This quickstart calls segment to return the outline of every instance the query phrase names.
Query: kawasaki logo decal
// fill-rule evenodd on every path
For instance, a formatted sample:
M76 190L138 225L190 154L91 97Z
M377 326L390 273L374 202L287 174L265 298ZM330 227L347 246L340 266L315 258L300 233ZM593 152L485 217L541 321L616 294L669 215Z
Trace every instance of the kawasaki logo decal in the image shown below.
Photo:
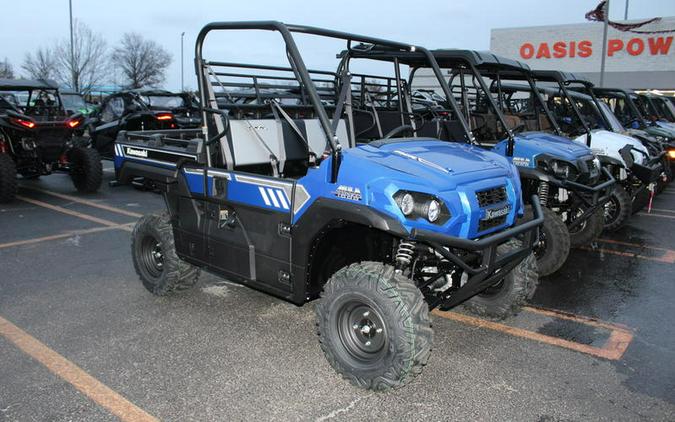
M484 220L489 220L493 219L507 215L510 211L510 206L505 207L493 209L488 209L485 211L485 215Z
M145 158L149 157L148 156L148 152L147 150L131 148L126 146L125 151L127 155Z

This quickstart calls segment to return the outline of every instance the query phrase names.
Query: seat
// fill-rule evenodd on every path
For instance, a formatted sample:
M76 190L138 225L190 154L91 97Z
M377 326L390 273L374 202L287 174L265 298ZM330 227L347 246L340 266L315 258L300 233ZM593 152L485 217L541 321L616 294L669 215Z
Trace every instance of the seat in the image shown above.
M221 141L222 157L228 157L226 149L231 147L235 170L248 171L272 175L270 154L274 154L280 162L282 175L286 177L302 176L306 172L309 153L305 139L311 150L319 158L328 147L328 143L318 119L294 119L293 121L303 136L305 140L301 139L295 130L288 122L274 119L249 119L247 120L231 120L228 140ZM341 118L336 131L337 138L347 145L348 135L346 121ZM283 171L287 168L290 172Z

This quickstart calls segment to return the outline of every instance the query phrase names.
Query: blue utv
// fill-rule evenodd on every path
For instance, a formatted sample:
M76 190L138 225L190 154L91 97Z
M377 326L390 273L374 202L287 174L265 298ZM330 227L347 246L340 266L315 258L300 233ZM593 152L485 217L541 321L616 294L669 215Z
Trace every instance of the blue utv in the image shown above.
M366 144L357 144L355 135L373 124L351 105L351 72L309 72L294 39L299 36L344 41L349 49L353 43L366 43L396 52L422 51L438 79L443 77L432 55L422 47L329 30L271 22L223 22L206 25L198 36L195 59L203 127L197 130L170 130L120 133L115 146L115 168L121 183L142 176L152 180L164 194L168 211L144 216L135 226L132 237L132 260L144 286L155 295L165 295L192 287L203 269L301 305L320 297L316 307L319 341L328 361L336 371L355 385L368 389L385 390L402 386L421 372L429 357L433 336L429 314L433 308L448 309L463 303L475 313L502 318L517 312L537 285L536 262L531 252L544 216L535 195L532 219L517 223L524 210L518 171L507 158L469 145L445 142L433 137L405 137L407 113L400 109L383 136ZM206 60L201 53L205 39L214 32L224 35L255 29L280 36L290 68ZM470 137L467 122L457 113L460 137ZM396 81L402 84L400 63L393 64Z
M614 182L612 176L604 170L589 148L562 136L544 101L539 95L523 98L529 103L517 109L509 108L501 87L507 81L524 81L534 87L529 68L525 64L490 53L456 49L433 50L433 54L445 77L440 85L421 54L413 52L398 53L394 55L366 46L358 46L343 54L343 59L364 58L395 61L408 64L412 69L407 86L415 88L410 96L412 103L410 109L413 114L410 131L417 136L430 135L446 140L460 140L486 148L504 157L517 166L522 184L523 200L527 202L535 193L543 207L544 221L535 250L540 276L549 275L561 268L568 256L570 247L590 244L603 230L603 205L609 198ZM396 89L403 88L391 83L382 83L380 87L378 107L372 108L373 101L364 103L362 111L374 110L380 122L386 119L389 98L396 96ZM415 93L431 89L453 94L433 104L417 101ZM457 137L457 121L468 123L469 138ZM373 85L374 78L370 75L368 85ZM377 132L370 132L365 136L378 136Z

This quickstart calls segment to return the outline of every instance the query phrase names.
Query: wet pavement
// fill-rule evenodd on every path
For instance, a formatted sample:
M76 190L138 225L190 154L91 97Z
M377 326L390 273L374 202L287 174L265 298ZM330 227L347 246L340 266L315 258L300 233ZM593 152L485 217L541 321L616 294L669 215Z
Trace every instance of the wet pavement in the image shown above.
M434 351L425 372L405 388L385 394L363 392L340 379L324 360L314 332L314 304L298 307L206 274L195 289L171 298L156 298L145 291L133 270L130 257L129 226L143 213L163 208L160 196L128 187L108 188L91 197L76 194L66 175L53 175L34 182L22 181L21 199L0 209L0 421L78 421L155 418L168 421L261 419L266 420L523 420L540 421L597 420L675 420L675 238L675 185L655 199L653 213L637 213L625 228L584 249L574 250L562 271L543 280L529 307L516 317L500 322L482 320L460 312L434 313Z

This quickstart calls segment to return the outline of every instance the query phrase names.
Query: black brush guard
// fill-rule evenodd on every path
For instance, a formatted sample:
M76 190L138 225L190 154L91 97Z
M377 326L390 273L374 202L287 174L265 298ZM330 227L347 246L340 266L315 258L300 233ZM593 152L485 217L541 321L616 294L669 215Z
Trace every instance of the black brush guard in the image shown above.
M616 181L609 171L603 166L601 170L606 179L605 181L593 186L564 179L559 179L544 173L537 169L530 169L519 166L519 171L521 174L547 182L555 187L566 189L573 192L583 203L586 207L581 215L575 216L574 220L567 225L568 229L573 229L585 221L599 208L605 205L611 197Z
M473 240L446 235L426 230L413 229L411 233L411 240L423 243L429 246L446 259L455 264L468 274L469 278L466 283L447 297L438 297L428 303L431 309L438 307L442 310L446 310L456 306L486 289L497 282L525 259L530 254L538 238L538 229L544 221L544 216L537 195L533 195L532 200L534 215L533 219L498 233L477 240ZM501 256L497 256L497 247L511 239L519 236L523 237L522 246ZM453 253L448 249L459 249L471 252L481 253L482 257L478 267L473 266L461 257Z

